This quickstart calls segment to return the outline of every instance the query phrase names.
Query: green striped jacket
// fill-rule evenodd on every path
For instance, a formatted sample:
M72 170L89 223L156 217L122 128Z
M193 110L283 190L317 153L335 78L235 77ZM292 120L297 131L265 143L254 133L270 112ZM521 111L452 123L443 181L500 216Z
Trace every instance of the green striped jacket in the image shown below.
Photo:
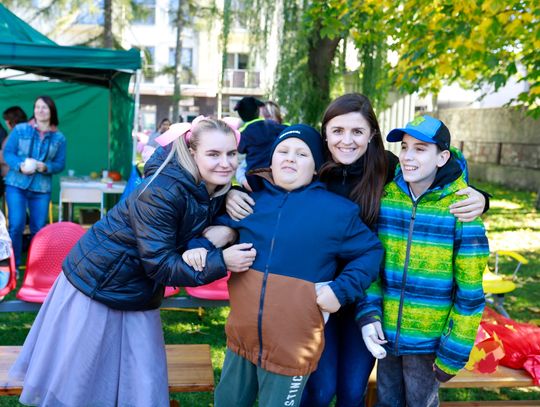
M468 223L459 222L449 211L448 206L464 198L454 193L467 186L463 172L456 180L445 185L428 190L414 204L399 167L395 180L385 187L378 224L378 235L386 251L384 266L379 278L369 289L364 303L358 305L357 319L361 325L376 319L382 319L384 332L387 340L387 351L396 356L403 355L436 353L436 366L446 373L454 376L466 363L473 345L485 303L482 285L482 277L489 253L488 243L482 221L478 219Z

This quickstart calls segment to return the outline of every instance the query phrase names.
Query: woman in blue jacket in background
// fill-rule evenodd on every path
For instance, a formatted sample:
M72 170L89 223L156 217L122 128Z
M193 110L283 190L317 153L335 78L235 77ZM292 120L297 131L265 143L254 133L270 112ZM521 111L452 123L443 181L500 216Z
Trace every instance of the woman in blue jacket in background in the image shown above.
M22 239L26 221L26 211L29 210L29 224L32 237L46 224L51 193L52 175L60 172L64 169L66 154L66 141L64 136L58 129L59 123L57 109L53 100L48 96L40 96L34 102L34 116L29 122L16 125L10 134L4 149L4 158L10 169L5 178L8 213L9 232L12 242L17 265L21 265Z

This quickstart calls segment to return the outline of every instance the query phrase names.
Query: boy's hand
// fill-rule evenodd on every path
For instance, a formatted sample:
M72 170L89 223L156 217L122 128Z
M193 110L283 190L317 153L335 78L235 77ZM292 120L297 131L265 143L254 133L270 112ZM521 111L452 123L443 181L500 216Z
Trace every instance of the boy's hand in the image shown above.
M255 259L256 255L256 251L253 247L253 243L243 243L241 244L237 244L223 250L223 257L228 270L232 272L243 272L249 270Z
M470 187L465 188L456 192L456 195L467 195L467 198L453 204L449 207L451 213L461 222L470 222L474 220L482 214L486 203L485 197L481 193Z
M232 189L227 193L226 200L226 210L229 216L234 220L238 221L244 218L253 213L253 209L252 208L255 204L255 202L247 193L240 191Z
M203 232L203 236L211 242L216 248L221 248L235 241L237 237L237 232L233 229L226 226L208 226Z
M384 338L384 332L383 334L381 323L378 321L366 325L361 328L362 336L365 344L367 348L370 352L375 358L380 359L386 357L386 351L381 345L387 342Z
M329 285L324 285L316 289L317 300L317 304L322 311L332 313L337 312L341 306L339 301L333 291Z
M203 271L206 263L207 251L205 248L197 248L195 249L187 250L182 254L182 258L189 266L193 268L197 271Z

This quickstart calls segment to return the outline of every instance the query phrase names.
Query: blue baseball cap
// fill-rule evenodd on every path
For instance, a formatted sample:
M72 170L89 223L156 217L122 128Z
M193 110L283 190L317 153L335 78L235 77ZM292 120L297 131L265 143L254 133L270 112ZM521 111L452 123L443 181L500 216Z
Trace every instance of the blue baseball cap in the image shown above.
M442 150L450 150L450 132L443 122L428 115L423 115L417 117L406 125L405 128L398 128L394 129L387 135L386 140L389 142L397 142L402 141L404 134L408 134L413 137L424 142L435 144Z

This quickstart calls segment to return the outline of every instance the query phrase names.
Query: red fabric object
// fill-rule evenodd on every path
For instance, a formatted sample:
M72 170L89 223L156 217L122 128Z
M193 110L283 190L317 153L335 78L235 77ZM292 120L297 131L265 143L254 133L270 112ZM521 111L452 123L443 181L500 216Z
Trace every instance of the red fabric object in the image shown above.
M540 327L530 324L517 322L505 317L486 307L481 324L481 326L489 335L498 337L503 345L505 355L499 363L510 368L527 370L534 380L536 385L540 385Z
M491 335L480 325L479 325L474 347L471 351L468 363L465 367L468 370L487 374L495 372L500 361L504 356L504 349L501 341L496 334Z

